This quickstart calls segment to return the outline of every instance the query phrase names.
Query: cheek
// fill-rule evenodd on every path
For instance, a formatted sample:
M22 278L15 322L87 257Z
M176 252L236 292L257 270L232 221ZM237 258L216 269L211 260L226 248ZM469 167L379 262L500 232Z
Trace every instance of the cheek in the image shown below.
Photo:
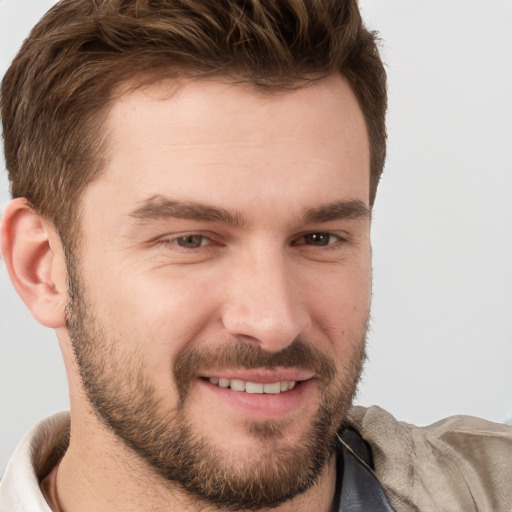
M316 281L315 291L308 293L311 298L309 307L316 327L326 334L331 344L339 354L347 354L352 351L354 346L360 344L364 338L366 331L370 307L371 295L371 270L370 265L358 265L347 267L330 275L328 279Z
M204 280L192 278L190 274L176 275L162 270L148 273L123 272L111 273L90 281L87 286L88 290L95 292L90 301L94 309L94 315L99 318L111 334L111 338L123 343L123 351L143 358L151 374L161 374L167 378L171 373L173 362L181 350L188 344L196 339L205 337L209 326L214 318L217 310L216 299L212 290L205 289Z

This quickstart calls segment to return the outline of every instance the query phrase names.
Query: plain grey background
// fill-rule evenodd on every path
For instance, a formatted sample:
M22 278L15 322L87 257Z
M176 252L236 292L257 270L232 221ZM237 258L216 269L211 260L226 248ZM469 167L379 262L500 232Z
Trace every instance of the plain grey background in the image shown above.
M361 9L368 25L381 33L383 54L389 72L389 155L374 212L374 297L368 362L358 399L363 405L378 404L404 420L424 425L451 414L471 414L502 422L512 419L512 29L512 2L508 0L361 0ZM35 323L17 296L0 261L0 475L21 435L37 420L67 407L66 381L55 334ZM0 69L2 76L29 29L54 2L50 0L0 0ZM4 161L0 159L0 209L4 207L9 197Z

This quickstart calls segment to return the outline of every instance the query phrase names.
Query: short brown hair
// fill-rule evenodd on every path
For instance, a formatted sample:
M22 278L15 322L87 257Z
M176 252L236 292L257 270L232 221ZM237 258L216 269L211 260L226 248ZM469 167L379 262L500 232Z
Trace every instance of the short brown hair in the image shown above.
M370 142L370 203L374 201L378 182L384 165L386 146L385 116L387 99L385 71L378 52L375 33L368 31L362 23L356 0L62 0L47 13L31 32L3 79L1 94L2 118L6 160L13 197L26 197L35 210L52 221L64 239L71 239L81 193L101 169L101 121L115 89L122 83L142 77L145 82L173 76L200 77L217 77L271 91L299 87L335 73L341 73L349 82L358 100L366 121Z

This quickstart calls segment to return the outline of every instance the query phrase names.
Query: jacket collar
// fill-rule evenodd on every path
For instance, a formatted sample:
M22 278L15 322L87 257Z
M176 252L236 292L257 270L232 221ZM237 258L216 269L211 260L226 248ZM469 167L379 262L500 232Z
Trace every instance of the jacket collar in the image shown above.
M0 482L0 509L14 512L29 510L36 512L52 512L41 492L39 483L59 460L67 446L69 433L69 413L59 413L35 425L20 442ZM370 448L355 429L347 428L339 437L339 447L337 463L338 480L336 502L337 512L394 512L387 500L383 489L373 471Z

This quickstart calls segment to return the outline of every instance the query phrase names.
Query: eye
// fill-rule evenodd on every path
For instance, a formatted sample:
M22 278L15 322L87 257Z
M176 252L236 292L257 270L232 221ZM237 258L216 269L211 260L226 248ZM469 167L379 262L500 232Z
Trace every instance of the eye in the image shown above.
M180 247L188 249L195 249L209 244L210 240L206 237L202 235L196 234L191 234L176 238L176 239L172 240L172 243Z
M323 246L327 245L332 242L333 236L327 233L312 233L304 236L304 241L306 244L319 246Z
M302 236L294 242L294 245L300 245L302 244L316 246L328 246L334 244L342 239L338 236L334 235L330 233L322 232L317 232L315 233L309 233Z

